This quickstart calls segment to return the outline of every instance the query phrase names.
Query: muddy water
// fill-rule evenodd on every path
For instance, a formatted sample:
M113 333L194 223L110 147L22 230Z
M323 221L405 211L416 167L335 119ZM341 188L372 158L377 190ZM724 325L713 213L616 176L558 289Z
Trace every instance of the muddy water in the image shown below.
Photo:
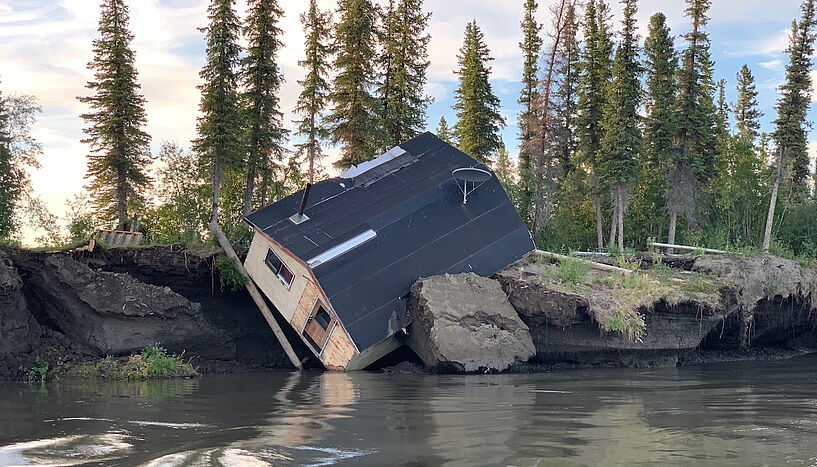
M156 466L199 465L524 465L817 465L817 358L807 357L784 362L740 363L657 370L581 370L537 375L441 376L321 373L279 373L206 377L198 380L129 383L63 382L45 385L7 384L0 386L0 465L133 465Z

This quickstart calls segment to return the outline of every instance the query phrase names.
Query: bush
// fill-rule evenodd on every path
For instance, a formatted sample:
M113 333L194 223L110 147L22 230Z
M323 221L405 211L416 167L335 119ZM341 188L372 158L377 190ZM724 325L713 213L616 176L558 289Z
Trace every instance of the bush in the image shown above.
M218 270L220 283L222 287L222 289L226 287L234 291L239 291L245 287L247 283L247 279L236 267L232 259L225 256L222 256L216 262L216 267Z
M165 348L158 344L154 344L143 349L141 353L118 359L111 356L106 357L98 361L81 364L74 372L78 376L120 380L138 380L196 376L198 373L192 365L182 359L183 355L170 355Z

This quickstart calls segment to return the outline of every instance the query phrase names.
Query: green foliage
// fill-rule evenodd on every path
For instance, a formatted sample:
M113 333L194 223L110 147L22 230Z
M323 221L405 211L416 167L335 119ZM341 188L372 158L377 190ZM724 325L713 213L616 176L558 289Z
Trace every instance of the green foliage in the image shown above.
M376 95L380 104L379 125L382 129L381 149L391 148L417 135L426 125L426 108L432 99L425 95L426 73L430 63L428 56L428 44L431 38L427 31L431 14L423 11L423 0L390 0L383 16L383 24L380 36L380 45L382 49L378 62L382 73Z
M279 91L284 79L276 60L278 52L283 46L280 37L283 33L278 24L284 13L277 0L249 0L244 34L249 43L246 55L241 62L241 79L244 91L241 96L241 102L245 139L247 154L242 212L245 216L258 206L253 204L256 182L271 177L270 172L274 173L282 171L280 166L285 154L284 142L289 132L284 126L282 113L279 109L280 105ZM265 204L267 200L262 200L260 204Z
M97 217L106 221L117 220L119 230L123 229L144 204L144 190L151 183L148 174L150 136L143 129L147 122L144 97L140 94L134 54L129 45L133 37L128 28L130 10L123 0L103 0L98 31L100 36L93 41L94 57L88 66L94 73L94 79L85 86L95 95L77 98L82 102L89 105L91 111L81 116L89 126L84 130L88 137L81 141L91 146L86 176L90 181L88 188Z
M247 283L247 279L240 273L231 259L226 257L222 257L217 260L216 265L219 274L219 278L222 288L228 288L233 291L243 290Z
M337 73L333 81L332 91L329 97L334 107L325 120L330 126L332 143L341 146L341 158L335 165L340 168L348 168L359 164L375 157L381 129L378 125L377 112L380 105L371 92L375 85L376 31L375 25L376 9L371 0L339 0L338 5L338 12L340 19L335 26L335 55L334 68Z
M298 155L305 158L307 166L307 179L312 184L320 173L320 160L323 156L321 142L329 138L329 132L321 123L323 113L326 108L330 87L327 78L330 64L331 44L331 12L322 12L318 9L316 0L311 0L307 13L300 15L305 35L305 59L297 63L306 70L306 77L298 82L302 89L295 107L295 113L303 117L296 121L296 135L305 138L303 142L296 145Z
M491 157L500 147L499 129L506 123L500 113L500 101L493 91L489 78L491 69L487 64L492 59L484 40L484 35L475 21L471 21L466 26L463 46L457 54L459 69L455 72L458 76L459 85L455 93L455 103L454 108L457 112L458 122L453 126L459 149L482 163L489 164Z
M442 140L450 144L455 145L454 135L452 130L449 126L444 116L441 116L436 132L436 136L437 136Z
M68 374L84 377L119 380L138 380L189 377L198 376L197 370L189 363L183 360L183 355L173 355L168 353L166 349L158 343L147 347L139 354L135 354L127 358L116 358L109 356L96 362L83 363Z
M245 161L245 147L243 135L243 125L238 84L237 67L241 50L238 41L241 25L234 9L234 0L212 0L208 10L209 25L204 29L207 41L206 56L206 63L199 74L203 82L199 87L201 92L200 115L197 122L198 137L193 144L202 171L209 174L212 187L211 220L218 221L222 201L221 190L228 176L244 179L238 176ZM237 188L233 194L233 206L229 206L229 201L225 201L225 212L240 212L244 191Z
M532 145L537 132L536 125L537 115L534 108L539 95L538 63L543 40L540 35L541 26L536 20L538 5L536 0L525 0L524 8L525 12L521 25L524 40L519 44L524 57L522 77L522 87L518 101L523 106L518 118L520 138L520 146L518 168L520 175L520 188L519 211L523 219L530 221L532 217L531 206L533 176L532 167Z
M734 114L738 136L752 142L756 140L759 135L760 125L760 118L764 115L759 109L759 104L757 100L758 93L755 83L755 79L751 71L745 63L736 75L738 97L734 107Z
M591 268L591 266L589 262L573 257L569 257L559 261L558 267L549 270L549 274L554 278L573 288L584 281Z
M35 359L35 366L31 368L28 375L29 381L44 383L49 377L50 364L38 355Z

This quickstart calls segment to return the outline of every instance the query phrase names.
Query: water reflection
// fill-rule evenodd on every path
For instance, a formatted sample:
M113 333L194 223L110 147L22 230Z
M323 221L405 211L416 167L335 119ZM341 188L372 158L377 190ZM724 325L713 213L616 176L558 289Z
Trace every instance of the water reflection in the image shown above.
M188 465L325 465L362 463L368 465L644 465L671 464L814 465L813 448L817 440L817 377L813 371L816 358L762 365L734 364L685 369L576 371L536 375L438 376L325 373L281 373L206 377L198 380L130 383L66 382L50 386L0 385L0 465L75 465L86 464L165 466Z

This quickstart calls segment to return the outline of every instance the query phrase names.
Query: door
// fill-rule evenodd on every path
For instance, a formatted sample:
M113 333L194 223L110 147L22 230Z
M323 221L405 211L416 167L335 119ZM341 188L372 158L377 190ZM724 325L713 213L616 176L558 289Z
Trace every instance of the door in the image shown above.
M336 323L336 319L323 305L319 299L315 305L311 314L308 319L304 328L302 334L305 339L313 348L318 355L320 355Z

